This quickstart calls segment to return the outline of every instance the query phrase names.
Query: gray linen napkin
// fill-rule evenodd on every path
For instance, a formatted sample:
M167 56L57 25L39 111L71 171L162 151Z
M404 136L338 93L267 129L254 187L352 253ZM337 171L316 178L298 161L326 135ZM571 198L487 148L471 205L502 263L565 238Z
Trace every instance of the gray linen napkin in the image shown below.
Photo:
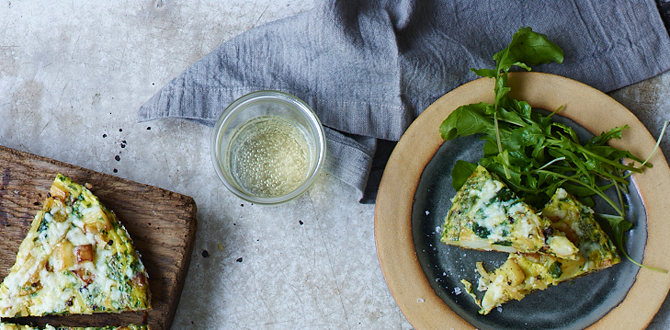
M565 63L539 66L533 70L561 74L608 92L652 77L670 69L670 40L654 0L607 2L595 1L476 1L468 0L376 1L342 0L319 3L315 9L252 29L228 41L190 67L160 90L138 112L139 122L174 116L212 126L226 106L235 99L249 92L266 89L288 92L306 101L315 111L327 129L328 147L326 170L358 189L366 201L374 201L375 184L367 185L369 179L378 180L384 164L382 160L372 169L375 152L386 157L394 144L385 141L397 141L411 122L436 99L459 85L477 78L469 68L489 68L493 66L492 55L507 45L519 27L526 26L545 34L564 49Z

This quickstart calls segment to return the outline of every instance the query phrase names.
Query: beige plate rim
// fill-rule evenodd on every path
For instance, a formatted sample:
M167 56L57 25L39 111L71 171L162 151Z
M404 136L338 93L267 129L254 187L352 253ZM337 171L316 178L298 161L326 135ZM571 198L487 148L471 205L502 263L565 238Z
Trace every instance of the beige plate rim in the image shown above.
M435 329L447 326L456 329L473 327L447 306L432 290L416 256L411 229L411 216L417 184L424 169L443 142L439 134L439 125L449 114L459 106L473 103L493 101L493 79L481 78L463 85L444 95L431 105L414 121L401 138L389 159L380 184L375 210L375 236L380 264L388 286L398 305L410 323L417 329ZM557 75L534 72L509 73L509 81L513 97L529 102L533 107L554 110L562 106L561 115L570 118L595 134L620 126L627 125L631 128L624 131L622 139L614 141L611 145L629 150L636 155L649 156L655 145L656 141L640 121L625 107L607 95L585 84ZM662 152L656 152L650 161L654 167L633 177L646 208L648 237L644 258L644 264L670 270L670 241L663 238L664 233L670 232L670 203L666 203L664 196L670 196L670 170ZM670 275L642 269L625 299L589 329L643 329L649 324L663 303L670 287Z

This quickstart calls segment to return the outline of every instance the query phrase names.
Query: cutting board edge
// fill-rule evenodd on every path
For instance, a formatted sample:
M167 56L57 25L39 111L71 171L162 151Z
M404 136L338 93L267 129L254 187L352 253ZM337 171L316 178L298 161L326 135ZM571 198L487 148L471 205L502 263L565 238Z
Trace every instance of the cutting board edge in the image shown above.
M163 329L171 329L175 314L179 304L185 283L185 282L190 265L195 244L195 240L197 231L197 205L192 197L186 196L193 201L191 205L193 206L191 212L192 220L189 224L188 239L189 244L186 247L182 267L179 276L178 275L179 280L175 289L175 298L170 307L168 313L169 316L166 321L165 328Z

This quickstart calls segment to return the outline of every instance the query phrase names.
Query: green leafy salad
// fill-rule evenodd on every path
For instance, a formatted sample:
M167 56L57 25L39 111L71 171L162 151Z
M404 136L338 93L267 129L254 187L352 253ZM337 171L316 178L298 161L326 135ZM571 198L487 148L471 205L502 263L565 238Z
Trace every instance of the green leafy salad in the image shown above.
M560 186L589 206L593 206L593 197L600 196L611 208L614 214L599 214L610 226L614 242L622 254L636 264L642 266L630 258L624 249L625 233L632 228L632 223L624 219L628 207L623 196L628 192L629 176L652 165L627 151L608 146L608 141L615 138L620 139L627 126L617 127L592 138L585 143L580 143L576 132L568 126L551 119L561 108L543 114L534 110L527 102L509 97L508 72L513 69L523 69L530 71L532 66L553 62L563 63L563 50L543 34L535 32L524 26L514 36L509 46L493 56L497 66L493 69L471 69L479 76L495 79L494 91L495 95L494 103L478 103L461 106L451 113L440 125L440 135L446 140L477 134L485 141L482 158L479 163L506 183L517 195L536 208L540 210ZM477 164L458 160L451 173L454 187L457 191L473 172Z

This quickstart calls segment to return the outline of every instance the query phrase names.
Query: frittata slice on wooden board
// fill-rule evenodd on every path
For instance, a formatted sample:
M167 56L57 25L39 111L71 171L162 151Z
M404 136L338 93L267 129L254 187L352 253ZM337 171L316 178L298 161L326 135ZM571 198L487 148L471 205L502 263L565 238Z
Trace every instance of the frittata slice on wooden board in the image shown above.
M478 166L473 173L458 191L452 201L452 206L445 220L441 239L442 243L473 249L506 252L535 253L540 252L565 258L574 259L578 258L578 250L564 235L547 231L552 221L540 215L530 206L518 197L501 181L482 166Z
M73 182L61 174L57 174L43 207L37 214L26 237L20 245L15 264L0 286L0 317L40 316L50 314L89 314L97 312L114 312L148 310L151 306L147 273L138 253L134 248L130 237L125 229L118 221L112 211L105 208L89 189Z
M49 325L44 326L46 327L37 327L26 325L22 325L6 323L0 323L0 330L150 330L149 326L143 325L114 326L92 327L80 327L60 326L56 327Z
M485 271L480 263L477 268L482 276L480 280L480 290L486 291L480 303L481 308L480 313L487 314L493 309L508 301L515 299L520 300L528 294L538 290L543 290L549 287L611 266L620 262L620 258L613 243L594 218L593 211L570 195L560 187L542 211L552 220L551 226L553 230L563 232L579 249L579 258L574 260L567 260L544 254L522 254L516 253L510 254L506 262L500 267L489 273Z

